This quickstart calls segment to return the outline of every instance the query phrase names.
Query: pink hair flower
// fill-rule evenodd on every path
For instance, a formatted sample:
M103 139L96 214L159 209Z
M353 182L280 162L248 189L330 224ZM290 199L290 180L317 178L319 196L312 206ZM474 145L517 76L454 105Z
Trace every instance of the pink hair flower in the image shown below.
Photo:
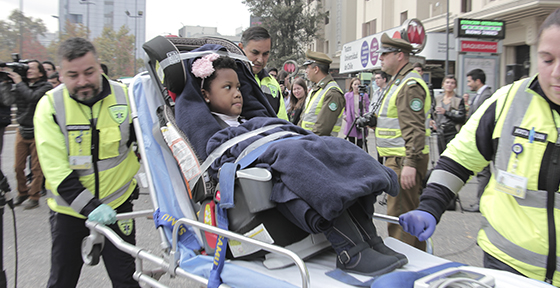
M194 76L198 77L203 79L209 77L215 70L213 67L212 62L219 58L219 55L215 53L211 53L211 54L206 55L199 59L198 59L193 63L192 68L192 72Z

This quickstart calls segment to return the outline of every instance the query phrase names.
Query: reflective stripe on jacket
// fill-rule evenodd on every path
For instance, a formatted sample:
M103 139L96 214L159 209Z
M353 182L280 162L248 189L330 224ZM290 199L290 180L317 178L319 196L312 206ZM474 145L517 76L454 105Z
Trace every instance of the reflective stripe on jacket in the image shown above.
M286 111L283 95L281 95L281 89L277 81L270 76L267 76L261 79L255 74L255 79L263 92L268 101L274 101L277 103L270 103L273 109L276 113L278 118L289 121Z
M330 81L324 88L319 90L311 97L307 97L305 112L302 121L302 128L312 131L314 126L317 121L319 113L323 107L324 97L330 89L338 89L342 95L344 94L338 85L335 81ZM336 137L341 129L342 121L342 116L344 109L342 109L332 130L331 135L332 136Z
M431 100L428 87L416 71L411 71L403 78L397 84L393 83L390 88L386 90L385 99L383 99L379 112L376 129L375 130L378 152L380 156L395 156L406 157L405 139L403 139L398 117L398 110L396 104L397 95L410 79L415 79L422 87L425 91L426 95L423 108L425 116L425 134L426 136L424 148L422 151L423 154L429 154L429 138L430 134L429 123L430 118L429 113L431 106Z
M136 186L136 181L134 177L139 168L139 163L131 147L127 145L129 140L131 117L125 87L110 80L111 94L96 103L91 107L80 103L71 98L65 86L60 89L55 89L46 94L54 112L54 116L65 141L67 157L63 159L48 159L52 161L60 161L60 163L52 163L48 165L58 165L60 170L71 169L67 172L61 171L60 176L53 173L52 178L47 175L47 184L55 196L47 202L53 211L83 218L79 213L94 197L114 208L118 207L128 199ZM58 194L57 187L71 170L77 171L81 184L86 188L69 204ZM43 142L49 141L49 135L40 135ZM52 141L57 142L60 136L52 134ZM89 164L84 165L79 159L88 159ZM98 182L100 187L95 187Z
M497 92L498 96L491 98L496 100L496 125L492 139L499 138L494 164L494 172L480 200L480 208L484 217L481 230L478 235L478 244L485 251L530 278L544 280L549 249L547 210L547 190L539 190L539 181L542 187L543 177L552 180L546 175L555 169L548 165L541 167L542 163L551 163L542 159L552 156L551 149L559 149L560 115L552 109L546 99L534 92L529 87L534 78L528 78L519 81ZM499 170L506 171L527 178L528 182L525 199L516 197L497 190L497 174ZM556 227L560 222L560 198L556 192L554 207ZM554 286L560 286L560 260L557 256ZM522 153L516 154L512 151L513 144L520 144L523 149ZM534 130L534 140L530 144L529 135ZM555 230L556 239L560 239L559 229ZM557 255L559 251L558 240L556 246ZM461 147L465 149L477 149L472 147Z

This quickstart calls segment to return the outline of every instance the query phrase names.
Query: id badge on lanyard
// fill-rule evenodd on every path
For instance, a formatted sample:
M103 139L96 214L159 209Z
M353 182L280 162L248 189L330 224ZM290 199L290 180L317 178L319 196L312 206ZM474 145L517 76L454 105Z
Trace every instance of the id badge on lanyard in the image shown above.
M512 166L512 173L502 170L498 169L496 178L495 190L512 195L512 196L524 199L526 195L528 179L525 177L515 174L516 169L518 165L518 157L523 151L523 145L517 143L512 146L512 151L517 155Z
M92 157L91 155L79 155L77 156L69 156L69 164L71 169L76 170L82 170L91 169L92 165ZM80 147L80 154L81 154L81 146L83 139L82 140L83 132L84 131L80 131L80 135L76 136L74 140Z

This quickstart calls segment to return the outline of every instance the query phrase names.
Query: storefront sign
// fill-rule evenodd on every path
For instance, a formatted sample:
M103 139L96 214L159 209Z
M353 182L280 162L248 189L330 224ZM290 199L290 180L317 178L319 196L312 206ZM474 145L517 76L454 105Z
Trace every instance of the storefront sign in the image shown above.
M488 20L478 19L471 19L455 18L455 37L460 38L466 38L489 39L505 39L505 21Z
M401 26L368 36L358 40L344 44L342 49L340 73L349 73L358 71L378 69L380 66L379 56L377 51L381 46L381 37L383 33L387 33L390 37L404 39L411 43L415 53L421 52L426 44L426 33L422 24L418 19L408 19Z
M461 40L460 51L461 52L471 52L492 53L497 53L498 51L498 42L482 41L475 41Z

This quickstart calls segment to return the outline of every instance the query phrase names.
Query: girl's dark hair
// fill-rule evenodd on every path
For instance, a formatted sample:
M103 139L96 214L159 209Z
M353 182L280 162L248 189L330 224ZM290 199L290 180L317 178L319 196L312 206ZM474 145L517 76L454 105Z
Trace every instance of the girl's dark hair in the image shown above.
M210 91L210 86L214 79L217 77L216 72L217 71L221 69L230 69L237 70L237 66L236 61L232 58L225 56L220 56L220 57L212 62L213 67L215 71L209 77L204 79L203 87L201 87L205 90Z
M292 83L292 88L290 92L290 98L289 100L290 102L288 110L288 113L291 113L291 111L301 108L305 102L308 92L307 85L306 81L302 78L296 78L293 84ZM301 99L297 99L294 94L293 89L296 84L300 86L304 89L304 95Z
M558 8L548 16L541 25L538 32L538 38L537 38L540 44L541 35L543 31L551 26L555 25L560 27L560 8Z

